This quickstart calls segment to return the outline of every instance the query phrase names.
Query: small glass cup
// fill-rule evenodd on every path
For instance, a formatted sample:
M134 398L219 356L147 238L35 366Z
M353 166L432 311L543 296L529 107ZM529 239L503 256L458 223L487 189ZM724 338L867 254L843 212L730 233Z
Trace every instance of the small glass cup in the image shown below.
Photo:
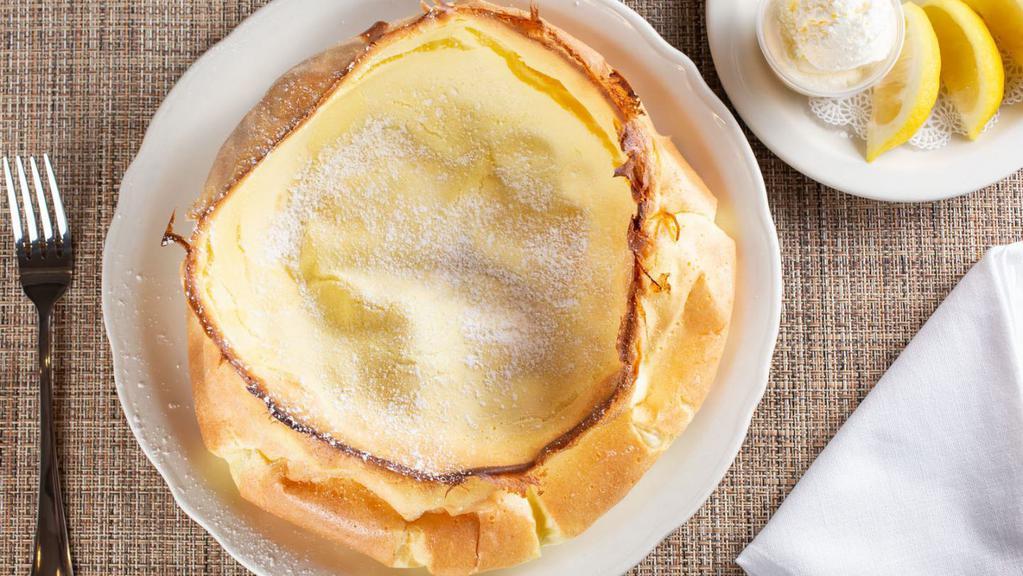
M779 60L782 56L774 52L766 37L768 33L781 34L775 22L770 32L767 28L767 18L774 16L768 12L778 3L786 0L760 0L756 17L756 31L759 47L772 71L792 90L811 97L828 97L837 98L850 96L871 87L881 81L893 67L901 52L904 41L905 29L905 19L901 0L891 0L896 18L896 40L885 60L874 63L869 73L853 85L834 90L829 90L801 83L799 78L788 74Z

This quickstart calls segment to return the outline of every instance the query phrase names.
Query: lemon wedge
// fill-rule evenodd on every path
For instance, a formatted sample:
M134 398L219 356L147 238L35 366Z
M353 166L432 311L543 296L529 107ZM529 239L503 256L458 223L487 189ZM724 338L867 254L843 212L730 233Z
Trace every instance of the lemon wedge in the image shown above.
M925 0L920 4L930 20L938 39L941 56L941 77L955 106L959 113L969 138L976 139L1000 105L1004 90L1004 70L1000 54L991 34L980 17L961 0Z
M1023 0L964 0L970 7L978 13L985 22L997 43L1002 48L1019 64L1023 64Z
M898 59L892 69L874 89L872 96L872 111L867 130L867 161L873 161L881 154L908 141L927 119L937 99L940 83L941 56L937 37L924 11L915 4L908 2L903 5L906 23L904 44Z

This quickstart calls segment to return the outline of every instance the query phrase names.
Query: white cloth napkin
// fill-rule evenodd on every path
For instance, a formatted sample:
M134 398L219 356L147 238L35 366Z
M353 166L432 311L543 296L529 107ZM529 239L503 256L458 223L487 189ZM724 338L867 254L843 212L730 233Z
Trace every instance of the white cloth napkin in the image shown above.
M762 531L736 561L751 576L891 575L896 576L1023 575L1023 243L991 249L956 287L826 447Z

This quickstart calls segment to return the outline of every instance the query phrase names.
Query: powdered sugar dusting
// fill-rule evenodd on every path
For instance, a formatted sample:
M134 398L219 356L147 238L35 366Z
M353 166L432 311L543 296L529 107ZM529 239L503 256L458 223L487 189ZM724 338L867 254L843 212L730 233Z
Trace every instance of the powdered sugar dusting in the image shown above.
M586 262L591 224L585 210L557 195L552 179L537 170L528 154L505 149L496 152L486 140L468 138L454 154L423 142L421 136L395 120L371 118L322 151L294 180L281 213L266 239L262 257L291 269L308 310L322 317L331 313L322 297L324 280L350 300L363 320L346 328L375 330L372 347L354 346L352 363L358 365L361 382L369 382L384 417L373 424L407 431L407 437L428 436L431 423L414 420L427 403L430 415L445 414L444 399L429 394L434 384L457 389L486 412L516 407L521 398L516 382L523 377L556 381L580 364L553 360L560 346L571 345L576 360L608 351L592 342L561 342L580 301L574 296L581 285L603 290ZM407 446L410 459L427 468L438 455L420 446ZM445 416L476 429L475 414L455 411ZM438 358L457 349L462 369L454 370ZM345 248L317 258L309 270L311 250L329 250L331 243ZM345 409L344 385L339 388L337 409ZM465 181L465 173L477 174L478 181ZM394 289L380 290L390 280ZM459 185L449 185L456 174Z

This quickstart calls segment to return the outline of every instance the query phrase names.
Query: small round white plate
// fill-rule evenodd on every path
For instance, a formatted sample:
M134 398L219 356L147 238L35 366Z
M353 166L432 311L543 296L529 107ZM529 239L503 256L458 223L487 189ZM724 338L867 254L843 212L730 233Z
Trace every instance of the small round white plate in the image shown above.
M965 194L999 181L1023 167L1023 105L1002 108L1000 120L974 143L956 135L946 147L929 151L917 150L905 145L889 152L868 165L864 158L864 143L845 129L823 125L809 110L807 98L790 90L773 74L758 47L755 30L758 0L708 0L706 8L706 24L714 64L723 85L734 106L754 134L781 159L813 180L848 193L878 200L910 202L934 201Z
M245 21L232 34L197 61L172 90L152 120L141 149L122 180L118 207L106 240L103 275L103 314L113 353L116 384L126 417L141 447L165 479L180 507L211 533L232 556L255 573L265 576L385 575L422 573L387 569L362 556L288 525L240 499L224 463L205 450L195 421L187 365L183 298L177 273L183 254L177 247L159 247L164 227L173 209L181 215L198 195L218 148L239 120L279 75L307 57L368 28L373 22L410 16L420 10L418 0L277 0ZM661 39L644 20L616 0L544 0L541 14L603 52L627 77L646 102L659 129L670 135L720 199L720 223L738 241L738 290L732 331L714 391L690 427L623 501L576 540L546 549L541 559L501 573L526 576L578 574L616 576L643 559L656 544L697 510L723 477L743 441L753 411L763 394L778 327L782 286L778 245L758 165L737 123L704 83L692 62Z

